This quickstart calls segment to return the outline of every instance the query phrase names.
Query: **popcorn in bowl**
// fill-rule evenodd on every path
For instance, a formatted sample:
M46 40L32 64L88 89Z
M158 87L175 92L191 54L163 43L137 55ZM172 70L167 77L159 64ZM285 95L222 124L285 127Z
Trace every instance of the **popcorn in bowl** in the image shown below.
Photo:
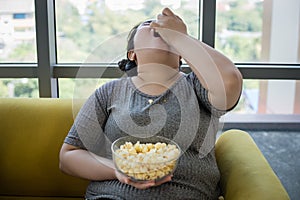
M166 138L159 136L155 136L147 138L138 138L131 136L127 136L118 139L112 144L112 148L113 158L115 166L118 171L136 181L141 181L156 180L161 179L168 175L173 173L177 165L177 162L181 152L180 147L174 142Z

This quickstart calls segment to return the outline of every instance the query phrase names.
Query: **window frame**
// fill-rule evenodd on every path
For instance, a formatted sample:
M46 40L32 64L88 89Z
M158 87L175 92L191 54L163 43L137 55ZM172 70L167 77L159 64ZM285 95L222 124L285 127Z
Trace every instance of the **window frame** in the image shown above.
M37 63L28 63L24 64L16 63L10 63L0 64L0 78L37 78L39 86L39 98L59 98L58 89L58 78L99 78L99 72L103 78L117 78L123 75L118 68L117 63L113 64L109 63L89 64L72 63L64 64L57 64L55 20L55 0L34 0L35 4L36 41L37 45ZM294 80L300 80L300 64L279 63L235 63L241 72L244 79L271 79ZM248 127L248 123L254 124L267 125L269 126L259 126L265 129L268 127L275 128L269 124L276 124L282 128L293 127L300 129L299 125L294 124L300 121L300 115L293 114L285 116L279 115L271 115L262 117L257 114L245 114L245 116L240 116L238 120L236 117L228 118L226 124L230 127ZM199 0L199 16L199 20L203 18L203 22L200 22L199 30L202 32L202 41L210 46L214 47L215 39L216 7L216 0ZM182 70L189 72L188 66L184 65ZM85 73L76 74L79 69ZM104 68L105 72L103 73Z

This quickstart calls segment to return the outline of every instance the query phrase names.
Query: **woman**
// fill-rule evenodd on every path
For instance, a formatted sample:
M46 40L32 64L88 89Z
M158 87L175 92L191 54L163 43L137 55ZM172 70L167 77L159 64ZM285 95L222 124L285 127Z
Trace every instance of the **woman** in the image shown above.
M219 195L218 181L220 177L214 154L215 137L218 129L218 120L221 115L234 108L240 97L242 85L242 76L232 62L226 57L212 48L188 35L186 26L182 19L175 15L170 9L165 8L155 21L147 21L132 29L128 38L127 59L120 62L120 68L135 75L110 82L99 88L90 97L80 111L61 149L60 156L60 169L68 174L86 179L91 180L86 192L86 199L217 199ZM120 137L128 134L137 135L159 135L176 140L184 151L180 158L176 171L171 175L158 182L152 181L141 183L133 181L117 172L112 166L110 159L111 153L109 149L110 143ZM188 74L184 74L179 71L181 59L185 60L193 71Z

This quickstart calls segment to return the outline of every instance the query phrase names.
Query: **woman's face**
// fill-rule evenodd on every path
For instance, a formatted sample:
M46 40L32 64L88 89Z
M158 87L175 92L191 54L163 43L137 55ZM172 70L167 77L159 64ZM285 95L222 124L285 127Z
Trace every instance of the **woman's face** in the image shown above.
M169 60L167 61L172 62L172 58L176 59L176 63L180 62L179 61L179 56L173 53L172 54L171 47L159 36L160 35L153 30L155 29L150 28L150 24L152 21L151 19L140 24L134 37L134 52L136 53L137 57L138 63L147 62L145 63L154 62L159 62Z

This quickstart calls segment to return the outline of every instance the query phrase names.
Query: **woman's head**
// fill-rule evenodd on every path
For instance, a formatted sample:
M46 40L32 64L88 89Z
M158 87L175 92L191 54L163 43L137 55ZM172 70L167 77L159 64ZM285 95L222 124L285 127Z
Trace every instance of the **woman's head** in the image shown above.
M164 54L162 53L170 54L169 47L165 42L161 39L159 34L149 27L153 20L148 20L134 26L129 33L127 39L127 59L122 60L118 63L120 70L127 72L133 69L136 74L137 60L137 53L141 59L142 57L144 61L146 56L150 62L156 62L151 59L159 57ZM154 56L154 52L158 53ZM181 65L181 60L178 64Z

